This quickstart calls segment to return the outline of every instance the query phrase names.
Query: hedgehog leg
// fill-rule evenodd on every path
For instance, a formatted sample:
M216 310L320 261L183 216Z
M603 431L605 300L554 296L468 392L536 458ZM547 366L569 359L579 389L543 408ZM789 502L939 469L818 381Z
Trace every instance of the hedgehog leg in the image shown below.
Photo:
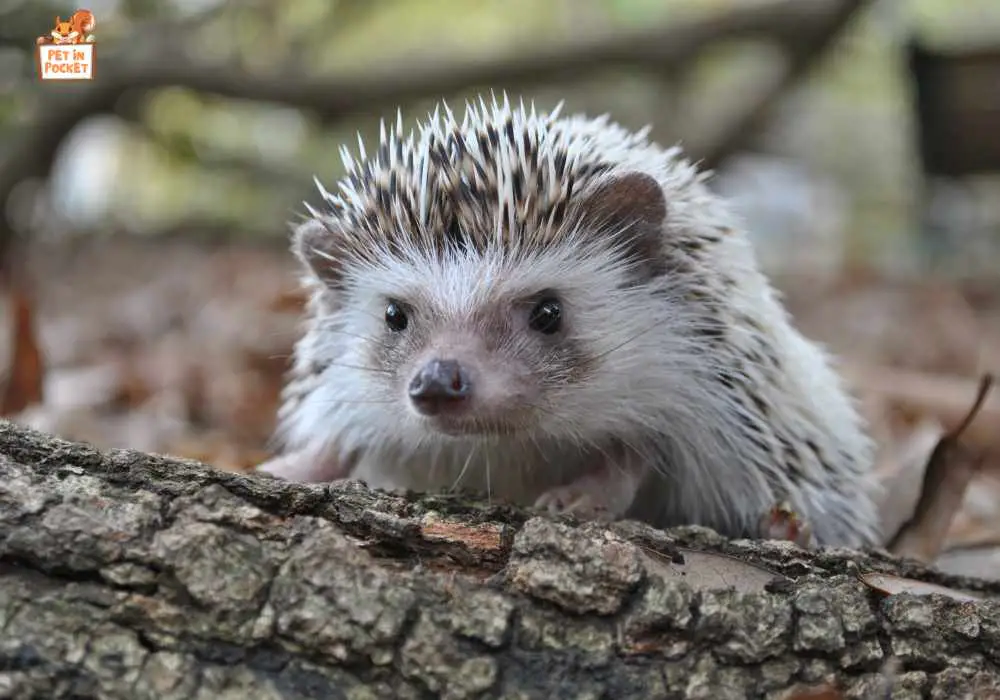
M298 482L315 483L329 482L348 477L350 470L349 465L338 459L336 455L319 453L315 450L307 448L277 456L257 466L255 471L269 474L282 479Z
M815 544L809 524L801 519L789 503L782 501L769 510L761 519L759 527L759 535L762 539L787 540L792 542L805 549L813 549Z
M535 506L556 513L569 513L586 518L616 519L624 516L632 504L648 470L639 460L634 457L616 460L606 456L600 463L569 483L546 491L535 501Z

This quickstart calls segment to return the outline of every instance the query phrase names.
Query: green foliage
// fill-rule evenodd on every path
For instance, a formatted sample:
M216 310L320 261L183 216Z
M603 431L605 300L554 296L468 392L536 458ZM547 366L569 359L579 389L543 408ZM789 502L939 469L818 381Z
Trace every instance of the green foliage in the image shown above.
M953 40L972 41L982 40L996 43L1000 34L1000 3L995 0L962 0L958 2L951 0L909 0L908 7L914 23L929 39L945 41Z

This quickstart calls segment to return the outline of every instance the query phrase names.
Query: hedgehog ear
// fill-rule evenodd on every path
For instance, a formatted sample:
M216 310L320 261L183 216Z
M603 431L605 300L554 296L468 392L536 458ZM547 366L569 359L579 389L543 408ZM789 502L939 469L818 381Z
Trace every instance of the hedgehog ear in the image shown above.
M583 223L600 235L609 237L619 245L625 254L635 260L638 271L648 277L657 276L664 267L662 248L662 227L667 214L667 208L661 185L654 177L641 172L629 172L615 177L599 186L595 191L586 196L580 210Z
M340 289L343 282L343 257L339 243L338 231L334 224L312 217L294 228L292 246L294 254L317 278L332 289Z

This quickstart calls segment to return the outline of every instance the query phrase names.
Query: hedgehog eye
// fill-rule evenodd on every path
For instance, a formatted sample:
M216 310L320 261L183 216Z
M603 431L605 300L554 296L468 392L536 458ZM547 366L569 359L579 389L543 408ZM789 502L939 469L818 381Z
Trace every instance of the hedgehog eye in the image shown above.
M562 320L562 311L560 301L553 297L544 297L535 305L529 315L528 322L531 329L546 335L550 335L556 333L561 328Z
M408 322L408 317L400 304L394 301L390 301L385 310L385 321L388 328L394 332L400 332L406 329Z

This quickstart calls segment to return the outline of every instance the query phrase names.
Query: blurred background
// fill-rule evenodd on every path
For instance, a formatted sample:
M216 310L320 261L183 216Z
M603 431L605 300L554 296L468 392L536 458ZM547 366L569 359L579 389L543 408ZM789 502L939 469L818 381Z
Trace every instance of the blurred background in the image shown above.
M879 439L879 472L896 497L885 509L892 528L911 516L930 449L973 405L978 378L1000 366L1000 2L987 0L345 0L89 0L96 20L96 79L79 83L39 81L34 42L80 6L45 0L0 0L0 250L6 299L3 415L70 438L202 459L223 468L245 469L263 458L301 305L287 240L289 223L315 198L314 175L331 187L341 171L339 147L377 138L379 118L422 119L442 97L459 111L465 100L495 90L548 109L565 100L564 112L608 113L628 127L652 126L652 139L681 146L715 173L711 186L732 199L800 327L837 353ZM953 570L996 575L1000 562L1000 397L992 394L965 435L982 468L947 527L947 548L938 563Z

